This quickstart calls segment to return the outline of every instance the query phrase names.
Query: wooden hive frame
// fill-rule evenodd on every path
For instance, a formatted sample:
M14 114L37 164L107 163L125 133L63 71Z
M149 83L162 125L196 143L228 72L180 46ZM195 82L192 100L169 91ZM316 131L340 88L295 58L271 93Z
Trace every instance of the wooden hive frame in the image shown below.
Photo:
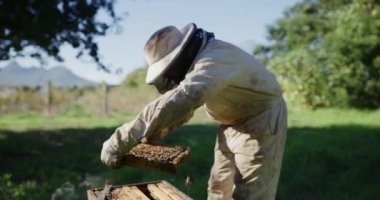
M133 166L135 167L151 169L175 174L177 166L189 157L190 151L190 147L170 146L159 145L145 144L139 144L126 154L124 156L122 160L122 165Z

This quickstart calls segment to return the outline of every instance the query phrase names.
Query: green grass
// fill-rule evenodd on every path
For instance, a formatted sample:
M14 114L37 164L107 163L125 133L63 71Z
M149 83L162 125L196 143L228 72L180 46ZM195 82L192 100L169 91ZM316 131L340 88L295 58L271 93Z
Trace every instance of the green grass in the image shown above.
M93 115L86 115L84 116L67 114L69 115L59 115L55 116L47 117L39 113L31 112L25 113L14 113L3 116L1 116L0 121L0 126L2 130L11 130L17 132L26 132L30 130L53 130L69 128L84 128L107 127L113 127L126 121L133 119L134 115L130 114L115 114L110 117L101 117Z
M321 109L313 111L293 108L289 108L289 127L300 127L304 126L311 127L323 127L335 125L351 125L374 126L380 126L380 109L373 111L366 110L346 109Z
M99 155L103 141L107 139L117 126L123 122L133 119L134 114L123 115L115 113L111 118L93 117L89 115L82 116L68 112L63 115L51 118L46 118L36 113L14 114L0 117L0 199L50 199L52 194L59 188L66 191L65 196L71 199L86 199L85 190L90 187L102 187L106 179L118 185L132 183L165 179L188 194L196 199L205 199L208 175L213 161L213 151L217 124L205 119L201 111L196 113L195 118L187 125L175 131L162 141L167 144L189 145L192 149L191 157L179 169L177 175L133 168L126 168L115 170L108 169L100 162ZM328 109L313 111L291 109L289 113L289 125L287 142L277 199L361 199L365 200L376 199L380 196L380 149L380 111L367 111ZM189 174L193 179L193 184L187 188L184 184L185 179ZM98 177L89 185L85 184L86 177Z
M353 125L338 125L329 127L317 128L309 127L295 128L290 128L287 143L281 179L279 187L278 199L374 199L378 199L380 192L380 172L377 170L380 166L380 127L373 127Z

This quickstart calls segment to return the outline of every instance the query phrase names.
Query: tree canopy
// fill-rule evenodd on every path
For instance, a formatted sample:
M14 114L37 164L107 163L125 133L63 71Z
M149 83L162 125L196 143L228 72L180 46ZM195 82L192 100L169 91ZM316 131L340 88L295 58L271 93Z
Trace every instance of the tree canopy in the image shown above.
M113 5L115 0L51 0L47 1L31 0L0 0L0 60L7 60L13 57L30 56L41 60L43 53L53 57L59 61L64 60L60 55L60 47L66 43L70 45L74 48L78 49L77 57L84 55L88 55L92 57L97 64L103 69L107 69L100 60L98 52L98 46L94 38L97 36L102 36L106 34L107 30L115 24L120 19L115 14ZM99 11L105 11L106 15L110 18L109 22L97 20L96 16ZM23 51L30 46L35 47L33 51Z
M270 68L276 72L287 97L294 100L299 100L310 107L335 106L350 106L362 108L380 108L380 2L376 0L306 0L298 3L286 11L283 18L267 28L269 44L257 46L254 52L255 56L267 63Z

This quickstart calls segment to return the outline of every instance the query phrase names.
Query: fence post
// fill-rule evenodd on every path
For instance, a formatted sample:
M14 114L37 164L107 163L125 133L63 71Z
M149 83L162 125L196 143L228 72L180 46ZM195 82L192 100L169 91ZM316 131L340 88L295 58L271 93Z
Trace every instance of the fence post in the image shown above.
M52 82L49 80L47 83L47 87L46 100L46 104L45 113L47 116L51 116L52 112L52 99L53 101L52 95L53 97L52 92L53 94L52 89Z
M102 113L104 117L108 116L108 93L109 89L107 83L103 81L101 85L103 97L103 100Z

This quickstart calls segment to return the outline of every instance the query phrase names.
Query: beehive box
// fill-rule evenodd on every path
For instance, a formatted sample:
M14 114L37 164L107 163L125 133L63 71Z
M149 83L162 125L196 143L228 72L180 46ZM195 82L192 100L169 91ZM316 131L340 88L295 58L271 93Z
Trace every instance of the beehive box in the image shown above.
M122 165L132 166L140 168L145 168L167 172L171 173L175 173L177 166L189 157L190 151L190 147L172 146L157 145L147 144L139 144L126 154L124 156L122 160Z
M172 185L168 182L163 180L164 181L158 181L142 183L108 187L87 190L88 200L193 200L191 198Z

